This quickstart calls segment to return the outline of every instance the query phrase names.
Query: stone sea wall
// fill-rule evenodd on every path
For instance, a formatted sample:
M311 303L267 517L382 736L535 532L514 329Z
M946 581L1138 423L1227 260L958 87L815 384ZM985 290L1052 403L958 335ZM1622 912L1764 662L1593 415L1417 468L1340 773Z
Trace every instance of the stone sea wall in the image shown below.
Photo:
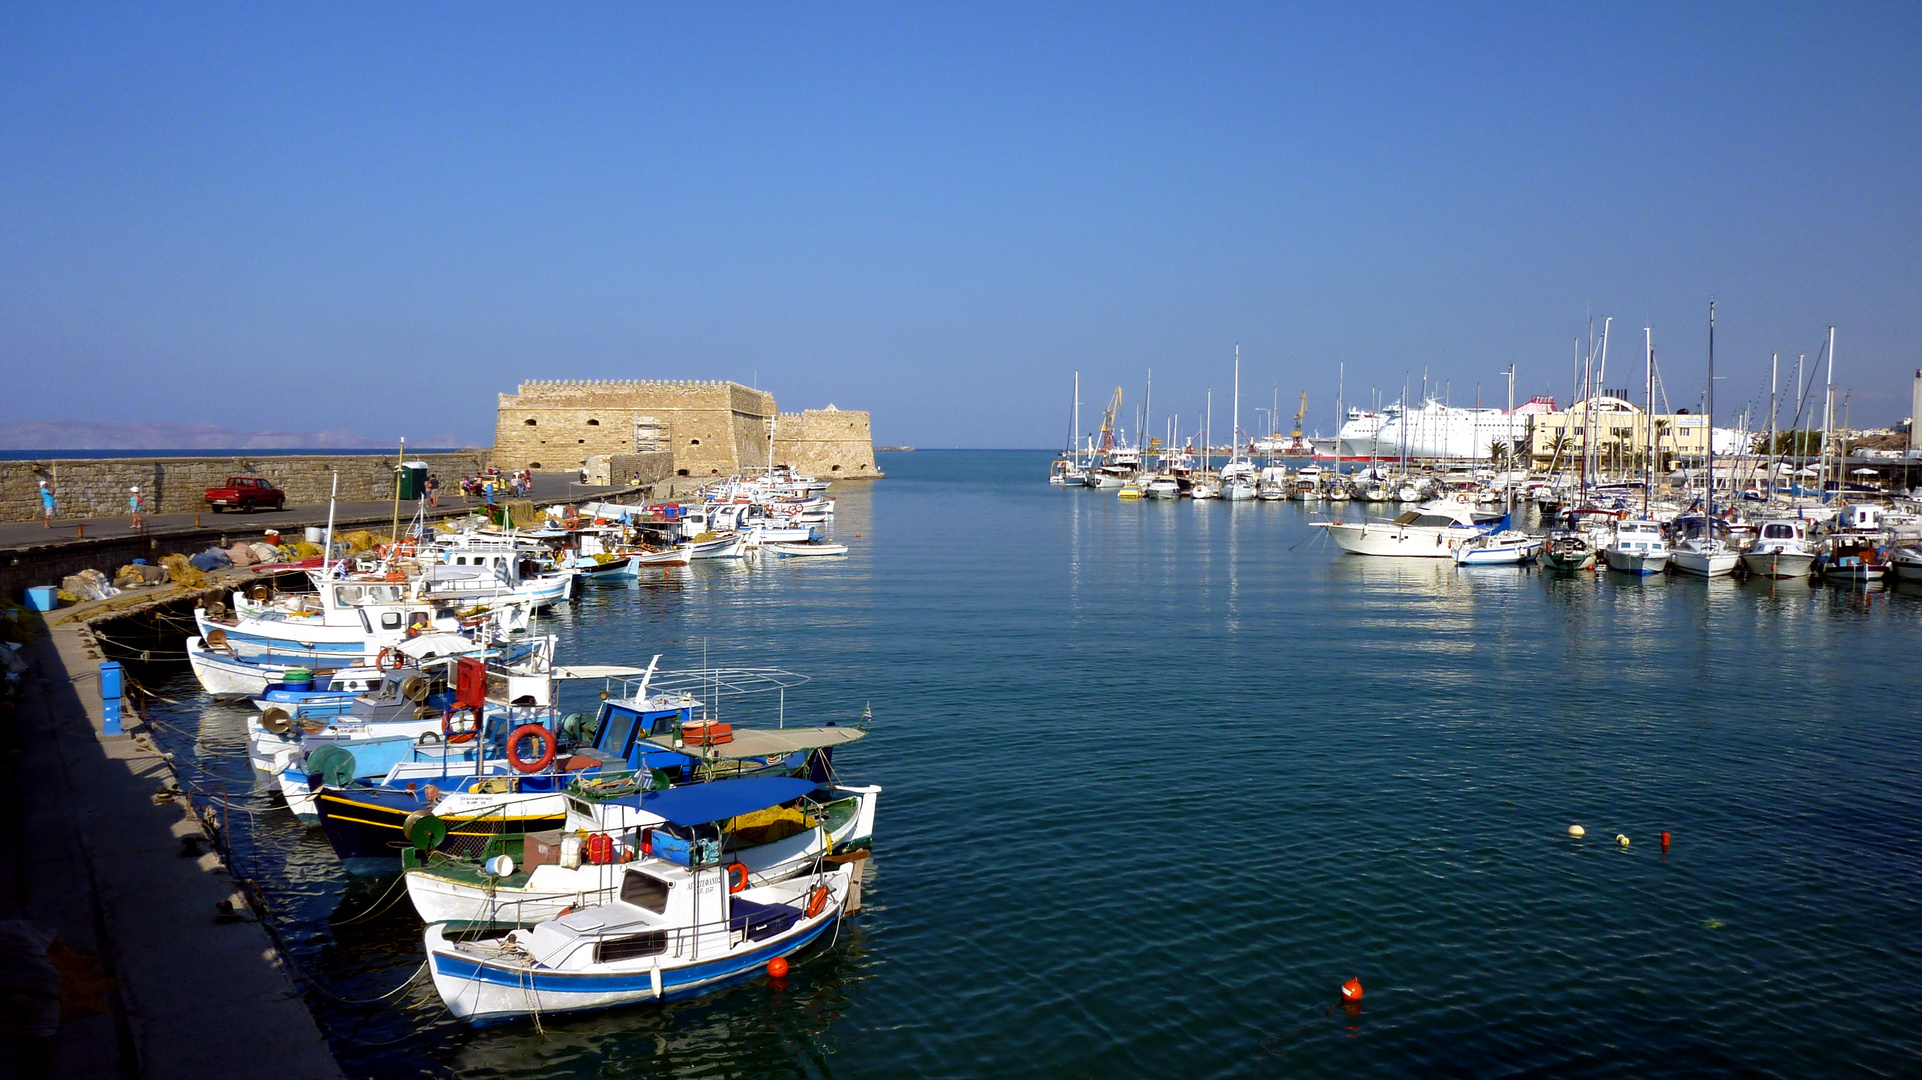
M37 480L50 480L57 494L57 516L64 519L125 514L130 486L139 485L150 513L202 512L208 509L202 498L205 488L222 485L229 476L250 475L266 478L286 492L290 507L325 505L334 472L340 473L339 498L343 501L377 500L392 497L396 459L393 454L236 457L191 457L60 459L0 462L0 521L37 521L41 514ZM449 453L408 456L408 460L422 460L450 489L460 477L478 474L487 462L486 450L466 450Z

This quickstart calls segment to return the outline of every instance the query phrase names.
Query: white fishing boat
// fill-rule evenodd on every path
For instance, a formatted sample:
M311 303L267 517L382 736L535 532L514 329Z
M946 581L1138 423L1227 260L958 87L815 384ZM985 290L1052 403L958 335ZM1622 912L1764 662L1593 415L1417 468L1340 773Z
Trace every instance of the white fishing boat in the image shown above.
M1780 579L1809 577L1817 554L1809 539L1806 520L1792 518L1782 518L1763 521L1758 538L1741 557L1744 568L1750 573L1758 576Z
M691 997L765 970L770 960L804 949L835 924L850 896L852 871L847 865L765 885L752 885L745 865L686 867L651 858L624 866L616 900L529 927L504 931L458 931L442 923L428 926L423 937L429 968L437 992L453 1016L472 1024Z
M847 554L849 550L847 546L833 541L819 541L808 543L765 543L761 545L761 550L785 557L813 557L842 556Z
M528 926L616 899L625 862L636 856L662 859L682 866L739 862L748 868L750 884L766 884L810 872L826 858L858 859L871 844L878 786L817 788L811 780L788 777L751 777L690 785L600 802L571 791L567 821L561 830L488 846L477 859L430 858L406 871L405 884L422 921L475 925ZM494 853L510 854L516 868L506 876L487 873L482 864ZM598 863L585 841L596 835L606 836ZM712 840L697 836L699 826L719 826Z
M746 549L746 539L738 534L706 540L693 540L687 546L689 559L696 560L735 558L743 555Z
M1623 519L1616 522L1613 539L1603 548L1602 557L1608 569L1621 573L1642 576L1663 573L1671 555L1659 523L1646 519Z
M1456 500L1437 500L1404 513L1391 520L1354 523L1336 521L1314 523L1315 527L1323 528L1344 551L1369 556L1452 558L1457 547L1483 535L1486 528L1476 523L1470 504Z

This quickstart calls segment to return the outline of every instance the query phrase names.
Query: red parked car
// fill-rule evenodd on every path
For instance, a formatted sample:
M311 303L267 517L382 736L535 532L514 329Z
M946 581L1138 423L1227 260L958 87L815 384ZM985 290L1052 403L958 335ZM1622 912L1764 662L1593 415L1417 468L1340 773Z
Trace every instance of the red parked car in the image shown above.
M247 512L264 507L280 510L285 508L286 495L268 480L256 477L241 476L227 478L225 486L205 489L204 499L216 513L232 508Z

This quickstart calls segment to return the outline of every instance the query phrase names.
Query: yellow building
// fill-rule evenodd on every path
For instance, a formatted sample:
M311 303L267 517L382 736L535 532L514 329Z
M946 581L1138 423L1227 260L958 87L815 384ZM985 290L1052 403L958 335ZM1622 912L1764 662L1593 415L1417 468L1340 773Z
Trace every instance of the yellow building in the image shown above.
M1535 414L1532 418L1530 450L1537 467L1562 467L1583 458L1591 439L1604 469L1639 468L1653 441L1658 469L1699 463L1706 458L1709 427L1705 416L1683 413L1654 415L1651 441L1650 414L1635 404L1617 396L1598 395L1594 400L1592 415L1587 401L1578 402L1565 411ZM1717 453L1732 452L1733 433L1725 431L1716 441Z

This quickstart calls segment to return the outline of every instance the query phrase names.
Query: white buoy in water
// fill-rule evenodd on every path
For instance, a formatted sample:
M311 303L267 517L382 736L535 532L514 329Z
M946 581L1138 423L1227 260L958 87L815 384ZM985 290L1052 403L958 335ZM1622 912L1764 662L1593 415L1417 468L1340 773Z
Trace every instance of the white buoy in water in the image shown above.
M1568 834L1574 838L1580 838L1585 836L1585 828L1579 824L1575 824L1568 827Z
M1618 834L1615 840L1618 845L1624 847L1630 846L1631 840L1624 834Z

